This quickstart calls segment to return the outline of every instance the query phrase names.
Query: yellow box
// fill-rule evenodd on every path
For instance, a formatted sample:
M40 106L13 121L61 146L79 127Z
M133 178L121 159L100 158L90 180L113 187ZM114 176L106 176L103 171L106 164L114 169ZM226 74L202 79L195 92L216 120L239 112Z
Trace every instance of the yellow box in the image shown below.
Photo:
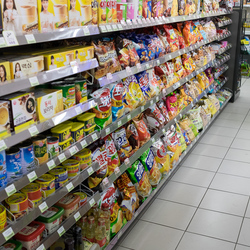
M0 137L1 137L10 133L11 133L10 124L9 104L7 101L0 101Z
M35 89L35 94L37 105L37 109L36 107L38 119L41 123L42 122L51 118L56 114L64 110L63 103L62 90L48 89Z
M68 6L67 1L69 0L38 0L38 12L39 30L42 32L51 32L54 30L68 27Z
M0 61L0 82L4 82L10 80L11 80L10 64L8 61Z
M94 47L92 46L85 46L83 47L75 46L71 48L74 49L74 58L76 62L77 60L77 63L80 63L94 58Z
M91 0L68 0L68 7L69 23L69 27L74 27L78 26L91 25L92 23L93 12L92 11Z
M37 32L38 30L38 25L37 4L37 0L12 0L13 2L13 7L9 8L8 8L6 4L7 0L3 0L2 3L3 30L13 30L16 34L27 33Z

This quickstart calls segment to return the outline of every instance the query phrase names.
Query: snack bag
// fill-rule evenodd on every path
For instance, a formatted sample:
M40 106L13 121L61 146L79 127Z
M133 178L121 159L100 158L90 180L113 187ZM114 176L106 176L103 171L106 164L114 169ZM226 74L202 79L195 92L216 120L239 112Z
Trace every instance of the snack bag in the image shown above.
M149 81L149 76L147 72L148 71L143 71L143 72L136 74L135 75L136 78L140 86L141 90L143 93L144 97L146 101L151 99L151 94L150 96L151 91Z
M158 113L156 113L157 111L161 112L158 110L156 111L153 106L152 108L148 108L144 113L143 120L151 133L152 134L158 133L156 132L160 130L159 129L163 127L163 125L159 119L158 118ZM162 117L162 114L161 115Z
M129 174L130 178L132 182L135 186L140 200L143 201L149 196L152 190L151 184L150 184L148 176L146 173L142 164L138 159L131 167L127 169L127 171Z
M159 0L152 0L152 17L158 17L160 15L161 1Z
M186 2L185 15L194 14L196 11L196 6L194 0L186 0Z
M124 94L124 87L122 83L123 82L118 82L120 83L111 84L110 86L111 90L110 95L111 93L112 116L112 120L113 122L117 120L119 118L123 116L124 112L124 100L123 102Z
M179 50L179 39L177 34L179 33L175 31L171 25L165 25L163 26L165 30L167 38L167 40L170 46L171 52L175 52L175 51Z
M171 17L172 6L173 4L173 0L163 0L163 4L164 16L167 17Z
M201 132L203 128L203 124L202 119L200 115L200 108L196 109L193 109L188 112L188 116L189 118L195 126L199 132Z
M177 123L178 127L178 131L179 129L182 134L185 140L185 142L187 146L191 144L191 141L188 136L186 132L187 131L185 131L180 127L179 123Z
M113 140L110 135L108 135L103 139L105 140L105 144L107 152L108 170L108 175L111 175L114 171L115 168L119 167L120 163L120 162L116 148Z
M133 121L135 125L139 136L140 146L142 146L147 142L149 141L151 137L147 127L145 123L142 118L143 114L141 114L139 115L134 118L133 117Z
M172 17L178 16L178 0L169 0L167 1L172 1L172 5L171 16Z
M161 88L160 90L159 82L155 74L154 69L154 68L150 69L146 71L148 73L149 81L150 95L152 99L155 96L160 94Z
M203 24L203 28L206 33L208 38L214 38L212 37L216 36L217 32L215 24L211 21L207 22L204 26Z
M199 20L198 20L194 22L195 25L198 29L204 41L205 40L207 39L207 35L203 28L204 27L200 24ZM199 8L200 10L200 5Z
M153 152L152 152L149 147L141 156L140 159L149 178L150 183L153 188L157 186L161 179L161 174L157 165L157 163L154 157L154 156Z
M212 1L213 0L203 0L203 6L202 11L205 13L207 13L213 10Z
M164 125L166 125L170 120L168 113L167 108L165 105L163 100L160 100L157 104L157 105L165 119L165 121Z
M200 6L200 0L194 0L195 4L196 14L200 14L200 8L201 4Z
M173 95L168 95L166 99L166 105L168 112L170 120L171 120L177 115L178 111L177 98L175 94L173 92Z
M130 122L126 124L126 136L129 142L129 143L132 147L133 153L135 153L140 147L139 135L136 128L134 123L132 122Z
M165 53L168 54L166 53L171 53L171 51L169 43L168 43L165 30L163 28L159 28L157 25L155 28L154 26L154 30L159 38L162 44L165 49Z
M182 49L186 47L185 45L185 41L183 35L182 36L183 23L177 23L177 28L179 40L179 45L181 50Z
M119 204L127 221L131 220L133 215L135 212L135 211L139 206L139 198L137 194L137 192L134 186L128 176L127 173L123 173L118 179L116 183L117 183L117 186L122 196L122 200L120 204Z
M205 104L206 104L210 111L212 116L216 114L217 111L215 107L211 101L207 98L202 98Z
M199 107L200 113L200 115L202 119L203 127L204 127L208 124L209 120L209 119L203 107L201 106ZM211 120L211 115L210 118Z
M193 131L190 126L190 120L186 117L182 119L179 122L180 127L185 131L190 141L193 141L195 139L195 135Z
M116 131L112 133L112 137L116 146L116 147L120 161L123 162L124 162L125 159L130 157L132 154L133 153L131 145L130 145L128 140L126 136L126 131L124 127L117 129Z
M95 118L95 122L98 128L98 130L100 130L112 123L111 101L110 91L109 88L105 88L97 90L95 92L91 94L92 97L100 100L100 102L94 109L93 107L93 111L96 115Z
M178 136L181 147L181 152L184 152L186 149L187 148L186 141L182 133L181 129L178 124L177 122L176 124L176 128L177 136Z
M178 14L180 15L184 15L185 14L186 4L186 0L178 0Z
M213 93L212 95L208 95L209 100L212 102L217 112L220 108L220 104L219 101Z
M130 66L130 57L128 47L127 49L128 44L130 41L126 39L124 39L119 36L116 39L116 45L118 57L120 64L122 68L123 69L124 69L128 66Z
M193 27L191 21L186 21L183 29L183 36L187 47L188 46L189 46L196 43L197 42L197 38L195 36Z

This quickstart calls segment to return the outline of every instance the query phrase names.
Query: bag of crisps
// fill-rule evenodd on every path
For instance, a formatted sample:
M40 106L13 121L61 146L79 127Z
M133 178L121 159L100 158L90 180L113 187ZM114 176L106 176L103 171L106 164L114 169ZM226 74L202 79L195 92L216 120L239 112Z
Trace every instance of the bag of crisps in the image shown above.
M167 40L170 46L171 50L171 52L175 52L175 51L179 50L179 43L178 32L175 32L175 31L171 25L165 25L163 26L166 32Z
M217 110L216 109L212 102L207 98L203 97L205 98L202 98L202 99L209 109L211 113L212 116L216 114Z
M135 76L140 86L142 92L146 101L150 100L151 98L151 92L149 80L149 76L147 72L148 71L144 71L142 72L135 75Z
M135 125L131 120L130 122L126 124L126 135L130 145L131 145L133 152L134 154L140 147L139 135L138 133Z
M219 101L214 94L210 94L212 95L208 95L209 100L212 102L217 112L220 108L220 104Z
M176 128L177 136L178 136L181 147L181 151L182 150L181 152L183 152L185 151L187 147L185 138L184 137L181 130L180 125L179 127L178 123L176 123Z
M196 138L195 137L194 133L190 126L190 120L186 117L182 119L179 122L180 127L185 131L190 141L192 141Z
M159 85L159 78L158 80L155 74L154 69L154 68L147 70L148 75L149 79L150 96L152 99L155 96L160 94L161 88Z
M176 94L173 93L173 95L168 95L166 99L166 105L168 112L170 120L172 120L178 113L178 104Z
M195 126L199 132L201 132L203 128L203 124L202 119L200 115L200 108L196 109L193 109L188 112L188 116L189 118Z

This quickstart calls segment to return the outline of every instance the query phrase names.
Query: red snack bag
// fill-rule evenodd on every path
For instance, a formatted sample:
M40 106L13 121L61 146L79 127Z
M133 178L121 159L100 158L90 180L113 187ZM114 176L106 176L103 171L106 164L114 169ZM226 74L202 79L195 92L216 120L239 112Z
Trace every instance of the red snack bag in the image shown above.
M129 122L128 124L127 122L126 128L126 132L127 138L129 142L132 147L133 151L134 154L140 147L139 135L135 125L133 122Z
M166 105L168 112L170 120L171 120L177 115L178 111L178 107L177 98L175 94L173 92L173 95L171 95L167 96L166 101Z
M177 35L175 31L172 26L173 25L165 25L163 26L166 33L167 40L170 46L171 52L175 52L175 51L179 50L179 42L178 33Z
M193 31L193 27L191 23L191 21L187 21L186 23L185 21L185 25L183 30L183 34L186 45L186 46L190 46L191 44L195 44L197 40Z
M170 120L168 113L167 107L165 105L163 100L160 100L157 104L158 107L163 115L165 119L165 121L164 125L166 125Z
M185 41L182 34L183 24L184 23L177 23L177 32L178 30L179 43L180 49L182 49L186 47L185 45Z

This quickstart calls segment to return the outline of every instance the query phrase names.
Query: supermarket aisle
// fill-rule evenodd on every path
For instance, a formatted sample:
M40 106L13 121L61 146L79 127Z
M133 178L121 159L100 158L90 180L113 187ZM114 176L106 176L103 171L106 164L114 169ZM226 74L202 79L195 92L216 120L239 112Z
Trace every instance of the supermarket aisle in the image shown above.
M249 200L250 192L250 80L246 80L243 85L240 98L233 104L229 103L190 155L182 165L153 203L117 249L122 250L132 249L141 250L159 250L163 249L174 250L250 250L250 204Z

